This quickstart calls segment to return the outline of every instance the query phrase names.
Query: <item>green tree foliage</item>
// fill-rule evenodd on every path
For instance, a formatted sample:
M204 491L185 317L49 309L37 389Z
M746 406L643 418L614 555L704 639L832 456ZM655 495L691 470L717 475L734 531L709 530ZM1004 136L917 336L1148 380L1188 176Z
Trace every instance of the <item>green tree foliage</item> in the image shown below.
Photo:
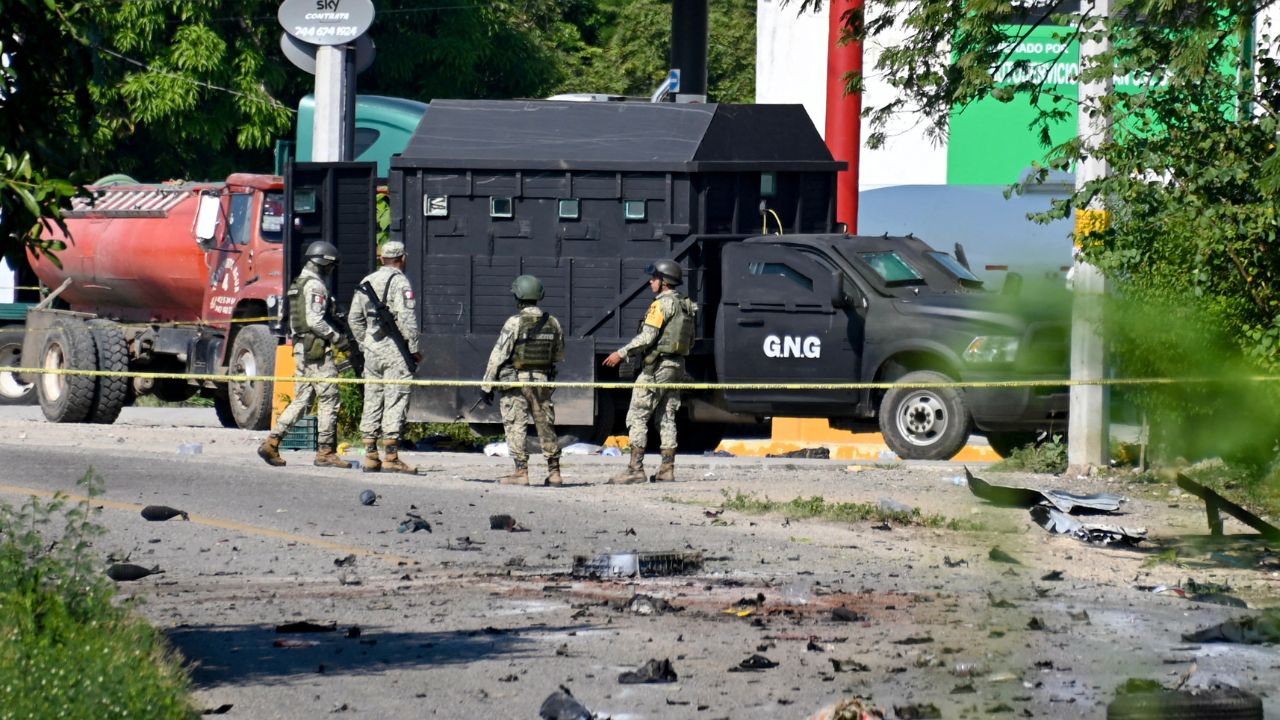
M1108 36L1114 49L1082 72L1084 80L1131 75L1139 80L1137 92L1113 93L1089 111L1108 114L1112 135L1093 153L1110 164L1110 177L1093 182L1055 209L1057 217L1101 199L1112 212L1110 227L1084 244L1082 255L1105 271L1117 300L1106 325L1117 367L1125 376L1197 376L1280 370L1280 306L1276 203L1280 196L1280 156L1276 150L1280 86L1275 28L1260 26L1257 70L1240 58L1260 3L1249 0L1206 0L1195 4L1162 0L1112 0L1112 15L1100 26L1063 0L1046 3L1040 16L1019 15L1029 3L1004 0L869 0L866 13L846 18L849 37L881 36L893 29L896 37L874 68L901 94L881 106L866 109L874 129L867 144L882 143L888 119L916 107L938 135L944 137L952 110L988 96L1008 103L1029 103L1039 111L1033 128L1047 148L1041 168L1069 169L1086 154L1077 138L1050 148L1048 127L1077 116L1077 103L1057 96L1024 61L1011 61L1012 49L1031 27L1043 24L1068 27L1056 39L1065 42ZM1147 388L1135 394L1154 417L1155 432L1185 426L1187 417L1250 413L1262 406L1275 407L1272 384L1252 384L1247 396L1265 401L1234 406L1244 395L1220 392L1221 386ZM1273 413L1252 420L1274 436ZM794 3L805 10L821 4L821 0ZM858 91L861 78L849 78L849 90ZM1231 357L1249 360L1244 370ZM1142 311L1159 307L1158 318Z
M580 77L567 79L560 89L564 92L598 92L647 97L665 77L670 65L671 2L667 0L636 0L624 3L610 3L605 10L616 15L599 49L584 56L585 66ZM755 43L755 0L711 0L708 22L708 96L712 102L741 103L754 101Z

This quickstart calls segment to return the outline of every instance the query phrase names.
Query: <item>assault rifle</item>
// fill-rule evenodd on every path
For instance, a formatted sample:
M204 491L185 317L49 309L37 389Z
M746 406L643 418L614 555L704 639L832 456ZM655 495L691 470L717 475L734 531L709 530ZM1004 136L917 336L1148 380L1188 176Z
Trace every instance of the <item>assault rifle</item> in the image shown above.
M366 280L358 286L357 291L364 293L372 306L383 329L392 340L404 360L411 375L416 374L417 364L409 350L407 342L402 334L390 309L378 295L370 283Z

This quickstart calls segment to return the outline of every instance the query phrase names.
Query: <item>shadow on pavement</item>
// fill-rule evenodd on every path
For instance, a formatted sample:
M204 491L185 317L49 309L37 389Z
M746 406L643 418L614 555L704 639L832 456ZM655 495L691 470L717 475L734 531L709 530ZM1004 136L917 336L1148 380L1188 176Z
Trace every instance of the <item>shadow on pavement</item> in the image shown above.
M375 627L362 629L356 638L341 624L334 632L286 634L276 632L273 625L180 626L167 632L170 643L184 656L196 686L206 688L248 682L266 683L283 682L296 675L327 674L358 675L399 668L470 663L498 656L514 659L553 651L535 636L590 629L589 625L433 632L384 632ZM280 641L287 647L275 646Z

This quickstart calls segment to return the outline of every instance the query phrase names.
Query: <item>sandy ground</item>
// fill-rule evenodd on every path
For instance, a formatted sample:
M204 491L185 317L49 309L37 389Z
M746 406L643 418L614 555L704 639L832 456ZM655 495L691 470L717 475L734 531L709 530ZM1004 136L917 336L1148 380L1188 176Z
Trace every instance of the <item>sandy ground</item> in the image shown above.
M230 717L303 718L331 712L371 716L534 717L542 700L562 683L598 715L616 718L801 718L839 697L863 694L893 717L909 716L911 706L935 705L945 717L1102 717L1118 682L1140 676L1173 685L1189 671L1188 686L1232 684L1262 695L1269 714L1277 714L1280 655L1274 646L1186 642L1181 635L1280 604L1280 558L1228 519L1228 541L1202 545L1207 529L1201 501L1163 485L1134 485L1118 479L976 473L1000 484L1124 495L1123 515L1098 521L1147 528L1151 537L1136 549L1098 547L1044 532L1023 509L998 508L979 500L955 480L964 470L947 462L874 466L837 461L680 457L680 483L617 487L602 484L624 459L568 456L563 490L493 485L508 461L469 454L405 453L425 475L385 476L311 467L305 453L289 453L289 468L269 469L252 454L260 435L217 427L211 410L129 409L114 426L54 426L29 407L0 411L0 500L15 502L26 489L75 491L74 481L91 464L106 483L101 521L110 531L102 546L166 572L121 587L191 661L200 702L210 708L231 702ZM864 521L848 523L716 511L728 492L782 500L819 496L830 502L901 503L963 523L964 531ZM701 553L705 564L692 575L605 581L572 577L574 556L627 551ZM1226 585L1250 610L1194 601L1149 588L1184 585L1187 579ZM622 685L617 676L652 659L669 659L679 678L669 684ZM159 503L192 511L192 522L145 523L136 508ZM277 634L275 625L302 620L335 624L333 633ZM636 594L665 599L677 610L642 615L627 605ZM411 507L434 526L431 534L395 531ZM531 532L490 531L488 517L507 512ZM750 672L729 671L756 653L779 665ZM372 509L354 500L367 487L382 496ZM1017 558L1017 565L992 561L993 547ZM852 622L833 619L837 607L857 613ZM199 443L200 455L178 454L180 445Z

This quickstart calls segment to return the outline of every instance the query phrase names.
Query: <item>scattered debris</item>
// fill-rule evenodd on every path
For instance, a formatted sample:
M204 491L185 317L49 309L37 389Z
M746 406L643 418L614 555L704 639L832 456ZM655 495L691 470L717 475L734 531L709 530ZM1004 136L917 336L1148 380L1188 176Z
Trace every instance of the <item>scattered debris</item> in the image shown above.
M610 577L648 577L687 574L701 569L703 564L703 555L699 552L633 552L599 555L593 557L575 555L573 568L571 574L575 577L603 578Z
M930 703L917 703L915 704L901 706L893 705L896 717L902 720L930 720L939 719L943 717L939 709L934 705Z
M225 703L215 708L204 709L201 714L204 715L218 715L225 714L231 710L234 705L231 703Z
M849 609L843 606L839 606L832 609L831 616L832 620L840 622L861 622L868 619L866 615L857 612Z
M1040 577L1040 580L1048 582L1053 581L1061 581L1064 576L1063 572L1059 570L1054 570Z
M964 566L968 566L968 562L963 559L953 561L949 556L944 556L943 563L948 568L954 568Z
M293 633L309 633L332 632L336 630L336 623L320 624L307 621L300 621L296 622L282 624L275 627L275 632L280 634Z
M184 520L190 520L188 512L167 506L159 505L148 505L141 510L141 515L145 520L152 521L166 521L175 517L180 517Z
M1232 687L1220 687L1191 690L1170 690L1162 688L1126 691L1126 686L1132 685L1131 680L1117 689L1117 696L1107 707L1107 717L1119 720L1144 720L1170 718L1199 718L1222 717L1263 719L1263 704L1257 695Z
M159 574L165 572L157 566L149 569L145 567L134 564L126 563L118 563L110 566L106 571L106 575L115 582L126 582L139 580L153 574Z
M445 549L457 551L479 551L484 542L474 541L468 536L461 536L452 541L447 541ZM458 543L455 546L454 542Z
M336 558L333 562L336 567L350 567L355 566L357 558L355 554L349 554L342 558Z
M987 593L987 597L991 607L1003 609L1014 608L1018 608L1017 604L1007 600L995 597L989 590Z
M593 720L595 716L584 706L575 699L569 689L562 684L558 690L547 697L540 707L539 714L540 720Z
M833 671L838 673L845 672L866 672L870 671L870 667L856 660L850 659L843 660L834 658L828 658L833 667Z
M413 512L406 512L407 518L401 522L397 529L399 533L413 532L417 532L421 530L431 533L432 529L429 523L418 514Z
M1047 504L1063 513L1113 513L1118 511L1123 498L1107 493L1088 495L1081 495L1059 490L1042 491L1024 488L1006 487L993 485L973 475L966 466L965 474L971 492L978 497L998 506L1031 508L1038 505Z
M651 659L642 666L633 671L628 671L619 675L618 682L622 684L649 684L672 683L677 681L678 677L672 666L670 659L664 659L660 661L656 659Z
M1139 586L1138 589L1157 594L1169 594L1193 601L1239 608L1249 608L1246 602L1230 594L1231 587L1216 583L1198 583L1193 579L1189 578L1184 581L1183 586L1170 586L1166 585L1152 586Z
M998 547L993 547L988 554L990 560L997 562L1011 564L1022 564L1018 560Z
M780 664L775 662L760 654L754 654L728 670L731 672L752 672L776 667Z
M364 489L359 496L359 500L362 505L368 506L372 506L376 504L378 497L376 493L370 489Z
M1205 502L1210 534L1216 536L1223 536L1223 526L1220 512L1224 511L1258 532L1264 539L1274 542L1280 541L1280 528L1270 524L1238 505L1226 499L1216 492L1192 480L1180 472L1176 477L1176 482L1179 488L1199 498Z
M672 605L668 601L645 594L638 594L629 599L625 605L625 610L638 615L658 615L670 612L678 612L683 609Z
M505 530L511 532L528 532L530 529L519 524L511 515L501 514L489 516L490 530Z
M932 643L935 641L931 636L926 635L924 636L913 636L905 638L901 640L893 641L893 644L904 645L912 645Z
M1066 514L1044 505L1038 505L1029 510L1034 521L1043 528L1052 533L1069 535L1086 543L1102 545L1118 545L1135 546L1146 538L1147 532L1146 528L1129 528L1113 525L1082 523Z
M782 453L770 454L765 455L768 458L818 459L830 459L830 449L826 447L812 447Z
M1182 634L1183 642L1218 642L1246 644L1280 643L1280 611L1272 610L1257 616L1245 617L1228 621L1190 633Z
M1032 617L1027 624L1027 629L1033 631L1047 631L1048 627L1037 617Z

